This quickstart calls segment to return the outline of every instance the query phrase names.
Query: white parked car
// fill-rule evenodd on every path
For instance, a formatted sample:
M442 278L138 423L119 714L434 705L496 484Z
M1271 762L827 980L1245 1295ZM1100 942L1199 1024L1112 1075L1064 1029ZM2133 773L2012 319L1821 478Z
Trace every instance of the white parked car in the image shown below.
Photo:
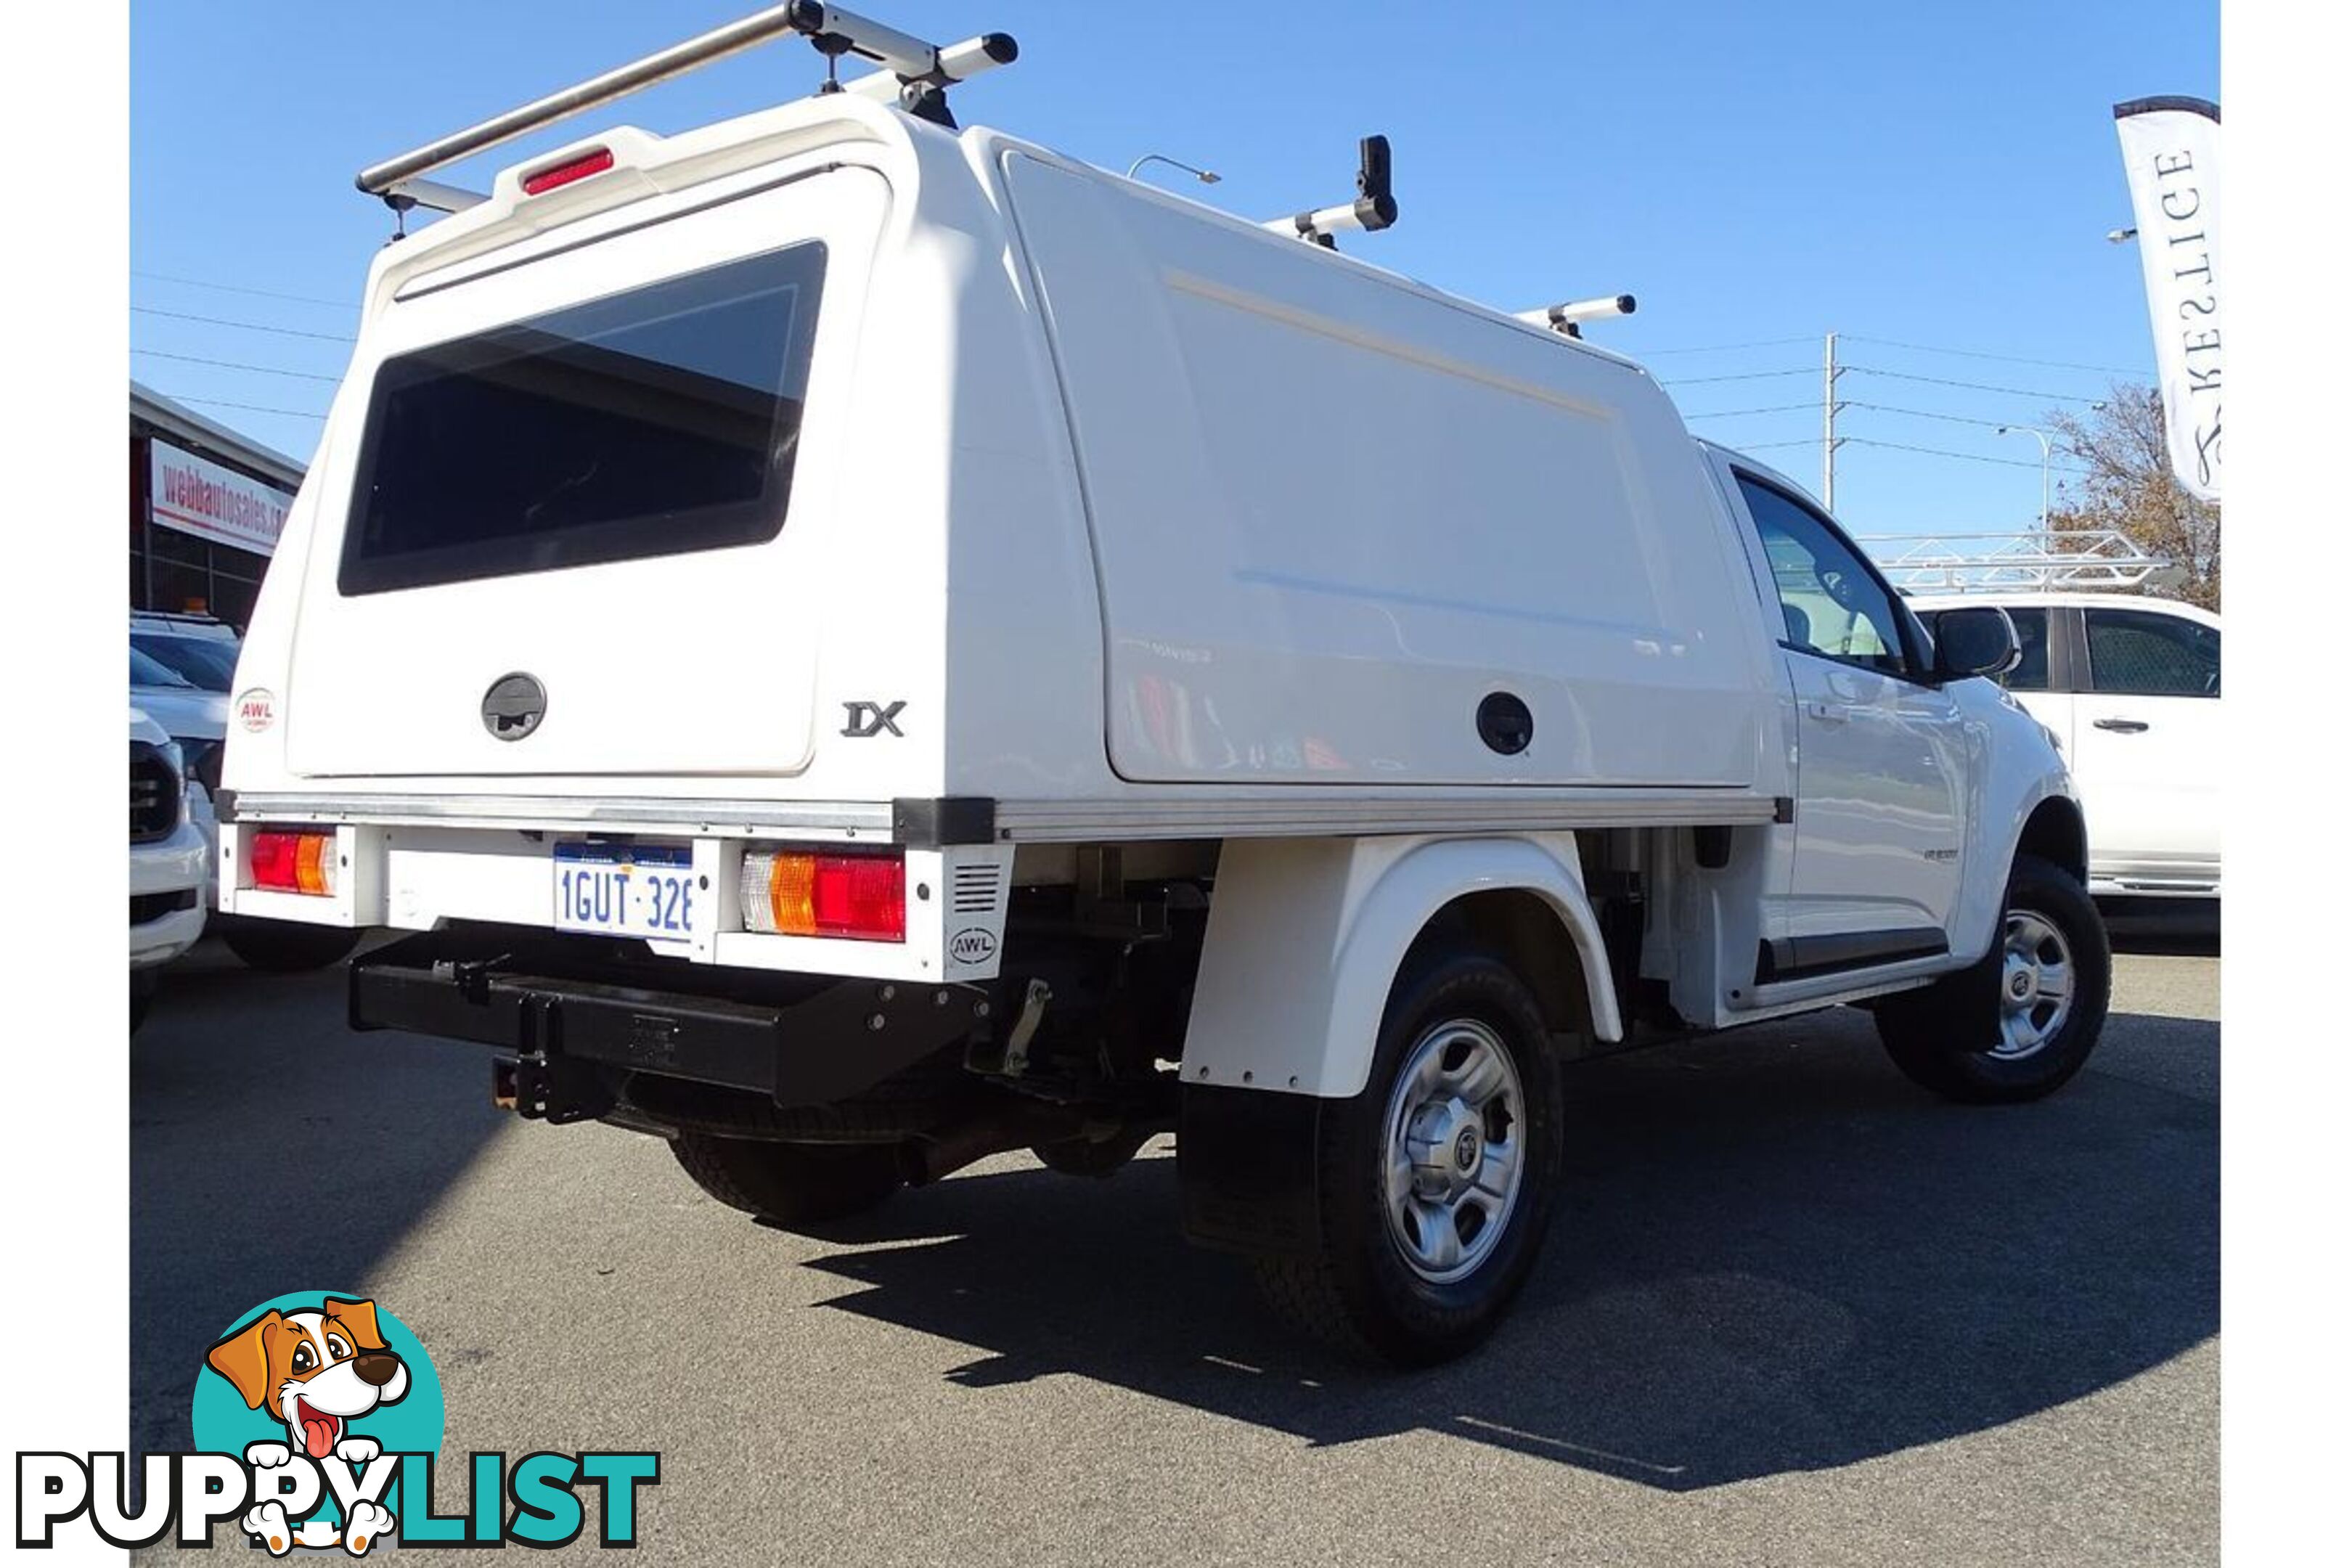
M135 706L130 709L130 840L129 909L131 1025L136 1029L154 992L152 971L189 949L202 935L206 916L204 894L210 859L204 836L188 816L180 751L161 725Z
M216 834L212 794L219 784L228 701L226 693L203 688L142 649L135 635L130 652L130 700L164 730L181 756L185 796L190 816L210 849L215 848ZM205 901L208 908L218 906L216 883L207 882Z
M1985 679L2017 657L2005 616L1955 610L1935 647L1885 579L1795 484L1736 452L1696 441L1650 374L1616 354L1309 242L1394 215L1371 155L1356 201L1269 226L1232 216L997 132L948 125L935 83L1013 54L997 36L938 52L830 5L763 12L761 26L825 29L891 61L877 103L864 84L669 138L616 127L501 173L490 195L374 255L352 363L247 629L222 794L225 910L408 935L353 963L352 1021L488 1044L499 1099L550 1122L598 1118L657 1133L714 1197L785 1225L842 1217L996 1151L1029 1146L1054 1170L1098 1174L1173 1130L1187 1233L1258 1257L1274 1298L1333 1342L1401 1363L1459 1353L1491 1329L1533 1267L1563 1174L1563 1065L1584 1055L1846 1003L1868 1004L1901 1070L1961 1100L2022 1101L2065 1083L2100 1037L2110 973L2073 789L2043 729ZM362 184L391 191L488 141L478 134L369 172Z
M141 624L156 617L132 616L130 699L165 730L182 760L185 809L206 848L205 908L219 910L217 826L214 795L218 789L229 702L225 688L199 684L191 677L205 677L217 668L223 642L209 636L142 631ZM308 924L226 915L214 922L215 932L246 964L259 969L286 972L319 968L348 955L360 933L327 931ZM150 650L169 640L188 644L188 649L161 648L175 659L170 666ZM228 667L233 673L236 645L233 637L225 642Z
M1990 591L1913 598L1913 607L1925 616L1955 605L1998 605L2009 613L2020 635L2024 656L2000 681L2025 708L2056 734L2082 799L2089 838L2091 890L2101 898L2218 899L2221 883L2221 768L2226 742L2221 723L2221 617L2197 606L2156 597L2084 592L2019 594Z

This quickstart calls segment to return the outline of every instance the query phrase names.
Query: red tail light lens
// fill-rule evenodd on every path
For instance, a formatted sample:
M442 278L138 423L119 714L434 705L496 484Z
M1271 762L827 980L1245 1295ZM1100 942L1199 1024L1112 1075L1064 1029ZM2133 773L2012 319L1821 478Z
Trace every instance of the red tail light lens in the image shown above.
M607 149L599 148L574 159L533 172L520 179L521 189L526 195L535 195L611 169L614 163L614 154Z
M754 846L744 855L739 902L746 929L765 933L898 942L905 936L904 862L898 855L844 855Z
M336 858L334 834L265 829L250 834L248 858L254 889L315 896L328 896L334 892Z

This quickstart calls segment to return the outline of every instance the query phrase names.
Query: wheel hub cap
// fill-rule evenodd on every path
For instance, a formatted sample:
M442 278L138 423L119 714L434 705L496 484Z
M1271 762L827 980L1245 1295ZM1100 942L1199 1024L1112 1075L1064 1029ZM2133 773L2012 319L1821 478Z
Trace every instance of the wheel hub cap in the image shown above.
M1496 1032L1480 1021L1465 1019L1442 1024L1427 1031L1407 1055L1388 1106L1384 1190L1391 1235L1409 1266L1426 1279L1442 1284L1464 1278L1486 1261L1498 1244L1517 1198L1521 1173L1523 1095L1517 1068Z
M2011 910L2004 918L1999 1035L1989 1054L2000 1059L2020 1060L2046 1047L2057 1036L2071 1015L2074 978L2074 956L2062 931L2046 918L2033 910Z

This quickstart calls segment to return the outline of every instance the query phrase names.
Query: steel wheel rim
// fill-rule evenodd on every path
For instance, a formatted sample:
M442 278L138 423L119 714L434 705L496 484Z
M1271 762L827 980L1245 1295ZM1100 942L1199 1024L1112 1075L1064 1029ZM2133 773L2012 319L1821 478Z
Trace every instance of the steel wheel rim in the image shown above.
M1443 1022L1426 1030L1408 1052L1391 1091L1383 1125L1381 1196L1389 1234L1404 1262L1420 1278L1434 1285L1459 1281L1484 1265L1497 1248L1517 1204L1525 1173L1525 1098L1517 1067L1497 1032L1481 1021L1465 1018Z
M2057 1037L2072 1014L2076 973L2070 946L2063 931L2043 915L2031 910L2011 910L2005 915L2001 956L1999 1036L1989 1054L1999 1060L2022 1060L2044 1049Z

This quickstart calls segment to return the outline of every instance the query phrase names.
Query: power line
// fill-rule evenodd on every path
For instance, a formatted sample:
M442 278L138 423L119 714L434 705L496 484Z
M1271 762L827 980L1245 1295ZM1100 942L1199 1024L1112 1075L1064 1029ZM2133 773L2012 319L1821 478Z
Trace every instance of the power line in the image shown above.
M133 305L129 309L135 313L301 338L348 343L355 341L350 335L321 332Z
M2089 404L2104 400L2083 395L1974 383L1894 371L1861 365L1841 363L1840 372L1878 375L1899 380L2062 402Z
M132 348L131 354L247 372L329 383L335 383L339 378L331 375L303 372L142 348Z
M2043 465L2039 461L1999 458L1857 437L1842 437L1843 444L1877 447L1977 462L2035 469L2040 469ZM2053 471L2088 474L2089 469L2054 463L2050 466Z
M1818 403L1808 402L1751 408L1691 413L1684 415L1685 419L1714 418L1725 418L1801 410L1815 411L1820 407ZM1864 405L1849 404L1850 407Z
M1842 407L1958 423L1996 429L2023 429L2032 427L2018 419L1994 420L1958 416L1942 412L1906 408L1864 402L1847 402Z
M1794 375L1810 375L1819 374L1816 368L1808 367L1799 369L1754 372L1661 381L1660 385L1692 385L1764 379Z
M1800 336L1724 344L1642 350L1638 357L1643 358L1673 354L1707 353L1813 342L1819 340L1811 336Z
M1918 352L2034 365L2048 368L2070 369L2135 377L2144 376L2147 372L2113 366L1996 353L1990 352L1952 348L1849 333L1841 335L1851 341L1894 347Z
M323 422L327 416L318 413L170 393L161 394L176 402L262 413Z
M332 300L210 281L133 269L130 275L133 278L214 290L340 309L352 309L352 300Z

